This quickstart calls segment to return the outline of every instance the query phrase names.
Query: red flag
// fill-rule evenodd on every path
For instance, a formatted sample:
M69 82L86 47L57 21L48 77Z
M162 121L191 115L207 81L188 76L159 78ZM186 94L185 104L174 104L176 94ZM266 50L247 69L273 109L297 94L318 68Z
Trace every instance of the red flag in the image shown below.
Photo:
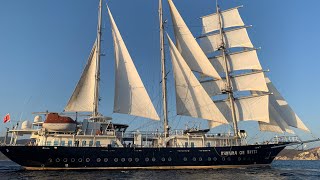
M5 123L9 121L10 121L10 114L9 113L7 114L6 115L3 120L4 124Z

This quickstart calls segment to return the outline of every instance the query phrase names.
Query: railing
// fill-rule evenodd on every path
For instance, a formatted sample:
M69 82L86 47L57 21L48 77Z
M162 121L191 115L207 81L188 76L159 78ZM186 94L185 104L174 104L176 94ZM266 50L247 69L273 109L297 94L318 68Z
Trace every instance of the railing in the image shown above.
M300 138L297 136L277 136L275 137L270 141L275 144L282 143L286 143L297 142L301 142Z

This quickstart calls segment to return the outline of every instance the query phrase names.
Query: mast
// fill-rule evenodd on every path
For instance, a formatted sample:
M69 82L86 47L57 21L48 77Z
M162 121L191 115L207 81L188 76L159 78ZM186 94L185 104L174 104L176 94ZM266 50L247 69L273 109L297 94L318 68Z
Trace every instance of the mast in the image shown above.
M101 47L101 39L102 31L101 33L102 19L102 0L100 0L99 7L98 19L97 36L97 40L96 55L97 53L96 61L96 65L95 82L94 100L93 115L92 113L93 117L99 116L98 115L99 95L99 90L100 72L100 67Z
M230 103L233 123L234 135L237 139L238 135L238 126L236 117L235 106L235 102L232 85L231 86L230 74L227 60L226 56L227 52L226 51L226 47L223 36L223 29L221 19L222 21L222 19L219 6L218 5L218 0L216 2L216 8L218 16L219 22L219 32L221 37L221 41L222 43L220 48L219 48L222 53L223 59L225 63L225 67L226 71L225 70L226 76L226 88L225 92L228 94L228 98Z
M160 47L161 61L161 65L162 83L162 96L163 108L163 112L164 134L165 138L169 136L168 114L167 111L167 94L166 79L167 81L166 72L166 63L164 45L164 24L163 17L162 0L159 0L159 14L160 32Z

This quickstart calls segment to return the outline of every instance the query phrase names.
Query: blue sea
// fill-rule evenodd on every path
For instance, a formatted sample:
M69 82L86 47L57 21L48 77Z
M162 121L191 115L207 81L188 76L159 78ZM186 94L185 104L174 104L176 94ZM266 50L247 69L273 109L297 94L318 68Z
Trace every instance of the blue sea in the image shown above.
M217 179L221 180L230 179L240 180L259 179L287 179L316 180L320 179L320 161L274 161L271 167L259 168L222 169L198 170L143 170L121 171L110 170L88 171L29 171L21 170L20 166L10 161L0 161L0 179L42 179L54 180L61 179L75 179L79 180L84 179L137 179L145 180L150 179L182 180L186 180L190 179L194 180L203 179Z

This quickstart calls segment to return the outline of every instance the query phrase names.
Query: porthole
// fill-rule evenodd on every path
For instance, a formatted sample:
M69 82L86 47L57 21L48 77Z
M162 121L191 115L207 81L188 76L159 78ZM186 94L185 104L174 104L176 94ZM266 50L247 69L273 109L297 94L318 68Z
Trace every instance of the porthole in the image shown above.
M139 162L139 158L135 158L135 161L138 162Z
M231 158L229 157L226 159L229 161L231 161Z
M241 157L238 157L238 161L241 161Z
M124 162L125 162L125 158L121 158L121 161Z
M108 158L104 158L104 162L108 162Z
M50 162L51 164L52 160L51 157L50 159L49 157L48 162Z
M75 162L75 158L71 158L71 162Z
M101 158L97 158L96 162L97 160L97 162L101 162Z
M202 157L199 157L199 161L202 161Z
M148 162L149 160L149 158L145 158L145 161Z
M153 157L152 160L153 162L156 161L156 158Z
M79 157L78 162L82 162L83 161L81 157L80 159Z
M114 158L114 162L118 162L118 158Z
M45 165L43 164L41 164L41 167L45 167Z
M56 162L60 162L60 159L58 158L57 157Z
M217 161L217 158L215 157L212 159L215 161Z
M172 158L170 157L169 156L168 161L172 161Z
M161 159L164 163L165 159L163 156Z
M63 162L67 162L67 158L65 158L64 157Z
M183 160L186 161L187 161L187 157L184 157Z
M211 157L208 157L208 161L211 161L212 160Z
M90 158L86 158L86 162L90 162Z
M128 158L128 162L132 162L132 158Z
M226 158L222 157L222 161L225 161L225 159Z
M196 157L193 157L192 160L195 161L196 161Z

